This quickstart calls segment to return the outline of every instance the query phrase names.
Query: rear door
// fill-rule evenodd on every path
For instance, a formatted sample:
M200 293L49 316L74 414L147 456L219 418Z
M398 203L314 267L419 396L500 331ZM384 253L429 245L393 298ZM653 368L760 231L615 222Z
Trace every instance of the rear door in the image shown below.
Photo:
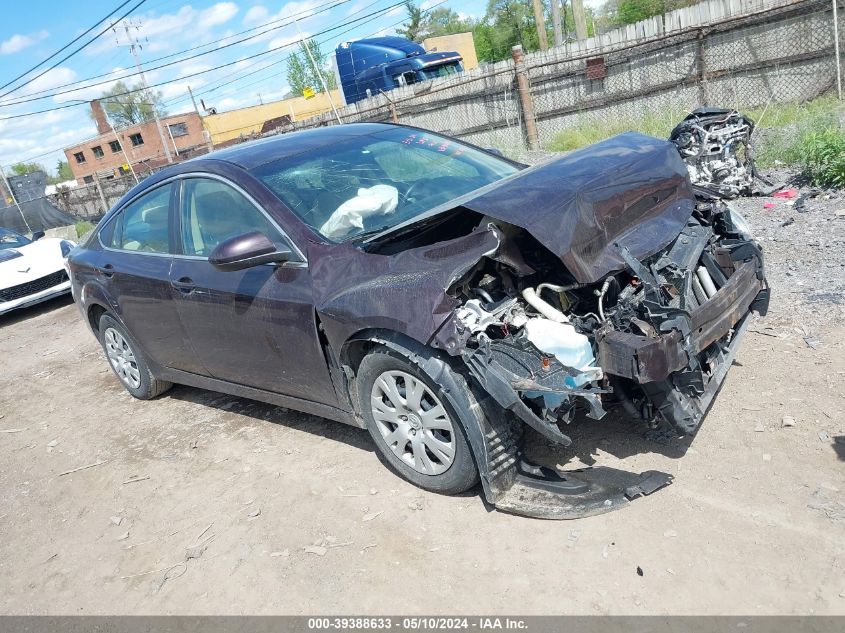
M304 258L289 238L245 192L228 181L210 177L184 177L180 215L181 255L174 258L171 279L174 288L179 294L179 316L198 358L211 376L226 381L333 405L337 402L316 330L309 271ZM300 260L282 265L262 265L240 271L223 272L213 267L207 259L219 242L252 231L259 231L276 243L291 249Z
M104 248L96 268L102 285L118 306L120 318L146 354L158 365L195 372L200 368L182 330L170 281L170 273L176 241L174 228L179 181L171 181L144 193L127 204L100 232L100 241Z

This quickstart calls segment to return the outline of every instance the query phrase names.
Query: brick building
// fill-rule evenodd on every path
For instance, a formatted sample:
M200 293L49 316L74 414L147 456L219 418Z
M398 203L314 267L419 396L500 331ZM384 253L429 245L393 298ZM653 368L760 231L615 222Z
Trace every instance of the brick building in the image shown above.
M97 137L64 149L67 161L77 182L81 184L93 183L96 178L103 180L129 174L128 161L138 175L165 166L168 162L155 121L149 121L113 131L98 100L93 100L91 106L98 133ZM173 163L208 152L208 135L204 131L202 120L196 112L161 117L162 128Z

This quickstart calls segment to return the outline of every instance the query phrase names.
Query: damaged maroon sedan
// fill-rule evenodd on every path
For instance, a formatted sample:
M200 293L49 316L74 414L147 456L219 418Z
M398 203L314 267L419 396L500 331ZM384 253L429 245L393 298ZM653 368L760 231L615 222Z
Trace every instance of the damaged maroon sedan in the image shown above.
M153 398L176 382L259 400L367 428L386 461L410 482L432 491L459 494L481 481L486 498L498 508L530 516L569 518L609 511L671 482L670 476L659 472L631 473L602 467L561 473L529 463L521 453L525 424L562 447L572 444L565 428L579 412L600 421L608 406L621 404L629 414L689 434L696 432L736 353L752 311L764 313L769 299L762 255L743 219L714 193L692 186L677 148L670 143L634 133L624 134L530 169L467 144L415 128L359 123L289 134L231 148L166 169L132 189L69 257L73 295L124 387L138 399Z

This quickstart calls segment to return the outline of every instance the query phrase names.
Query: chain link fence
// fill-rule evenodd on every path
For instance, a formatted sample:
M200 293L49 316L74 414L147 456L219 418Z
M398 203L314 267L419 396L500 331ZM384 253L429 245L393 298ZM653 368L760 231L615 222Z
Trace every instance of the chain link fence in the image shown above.
M509 60L442 79L399 88L346 107L339 112L344 122L395 121L459 137L482 146L493 146L516 158L530 149L567 149L566 137L573 137L571 143L632 129L663 136L690 110L703 106L730 107L746 111L776 103L804 103L836 88L836 62L832 2L828 0L711 0L595 38L525 55L522 67ZM295 123L294 130L337 123L333 112ZM521 70L527 74L531 88L521 96L515 78ZM839 29L845 33L845 3L839 0Z
M483 147L494 147L515 158L525 158L533 150L566 150L630 129L664 137L691 110L705 105L768 113L772 104L803 104L835 89L837 75L832 0L711 0L586 40L522 56L436 80L404 86L343 108L338 111L343 122L397 122L455 136ZM130 175L58 192L49 202L76 219L96 220L136 183ZM335 113L329 112L263 135L337 124ZM767 130L761 135L785 145L783 130ZM839 0L839 28L845 35L845 0Z

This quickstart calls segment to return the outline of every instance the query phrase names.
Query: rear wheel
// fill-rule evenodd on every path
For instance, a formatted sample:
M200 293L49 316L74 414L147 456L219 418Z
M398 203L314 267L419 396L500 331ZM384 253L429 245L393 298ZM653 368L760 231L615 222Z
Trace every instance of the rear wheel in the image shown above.
M107 313L100 318L99 325L100 340L112 370L126 390L136 398L144 400L153 398L163 393L172 387L172 383L156 379L152 374L148 365L139 351L137 346L123 327L112 317Z
M361 410L366 420L368 429L380 452L391 466L407 480L422 488L445 494L457 494L471 488L478 480L478 473L460 420L444 397L439 387L408 359L390 350L377 350L363 359L358 371L358 385Z

